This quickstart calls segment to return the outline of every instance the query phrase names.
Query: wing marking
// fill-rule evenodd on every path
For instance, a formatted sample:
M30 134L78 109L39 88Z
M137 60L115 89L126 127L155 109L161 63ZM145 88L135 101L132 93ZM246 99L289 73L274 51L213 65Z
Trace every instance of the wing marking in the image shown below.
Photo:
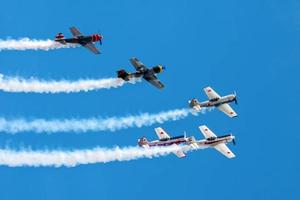
M216 107L219 109L219 110L223 112L227 115L232 118L237 116L237 113L232 109L230 105L226 103L227 104L222 104Z
M209 99L209 100L214 99L218 99L222 97L210 87L206 87L205 89L204 87L204 92L205 92Z
M201 126L199 126L199 128L202 133L206 139L209 138L213 137L217 137L207 126L203 125Z
M235 156L227 146L226 144L223 143L216 145L213 147L225 156L229 158L231 158L235 157Z

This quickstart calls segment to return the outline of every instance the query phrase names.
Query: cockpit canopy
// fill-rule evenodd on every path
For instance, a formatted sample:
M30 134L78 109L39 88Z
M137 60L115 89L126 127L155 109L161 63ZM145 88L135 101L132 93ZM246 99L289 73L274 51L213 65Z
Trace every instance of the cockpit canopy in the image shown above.
M209 141L211 141L217 139L217 137L210 137L206 139Z

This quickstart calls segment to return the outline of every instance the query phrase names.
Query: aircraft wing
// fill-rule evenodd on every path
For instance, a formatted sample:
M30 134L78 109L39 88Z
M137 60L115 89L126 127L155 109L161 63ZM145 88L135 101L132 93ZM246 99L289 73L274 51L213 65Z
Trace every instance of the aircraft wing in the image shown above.
M214 147L214 148L224 155L229 158L232 158L236 156L231 152L231 150L225 145L227 144L222 143L220 144L219 144L215 146Z
M182 151L178 151L176 152L173 153L179 158L183 158L186 157L186 154Z
M156 87L160 89L162 89L164 86L158 79L155 75L151 75L153 76L148 76L143 78L146 80Z
M136 71L140 71L141 70L146 69L146 66L142 63L136 58L134 58L134 57L130 59L130 61L134 67L135 67Z
M222 104L216 107L227 115L232 118L237 116L236 112L232 109L230 105L226 103L227 104Z
M100 54L100 52L93 43L88 43L85 45L83 46L90 50L94 53L96 54Z
M74 37L82 36L82 32L81 34L80 31L75 27L70 27L70 30Z
M216 137L217 137L207 126L203 125L201 126L199 126L200 131L201 131L205 138Z
M209 99L216 99L217 98L218 99L222 97L217 93L210 87L206 87L205 89L204 87L204 92L205 92Z
M156 128L155 127L155 131L157 135L160 140L163 139L170 139L170 136L160 127Z

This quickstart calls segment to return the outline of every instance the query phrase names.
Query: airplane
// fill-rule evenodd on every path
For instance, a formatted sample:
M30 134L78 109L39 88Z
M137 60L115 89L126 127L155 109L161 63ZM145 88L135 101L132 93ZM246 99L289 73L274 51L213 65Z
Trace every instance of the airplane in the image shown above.
M229 134L221 136L216 136L207 126L203 125L198 127L204 136L206 138L201 140L196 140L195 137L186 137L186 135L183 135L175 137L171 137L160 127L154 129L159 139L154 141L148 141L146 137L143 137L138 140L138 146L145 148L149 148L157 146L162 146L181 145L182 149L175 152L172 152L179 158L187 157L186 156L185 152L192 150L202 149L211 147L217 150L228 158L232 158L236 156L232 153L230 149L225 145L231 141L235 146L235 136Z
M208 87L204 88L204 92L205 92L209 99L208 101L200 102L195 98L192 99L188 101L189 105L189 107L198 112L204 107L216 107L227 115L232 118L235 117L237 117L237 113L232 109L228 103L232 102L234 101L236 105L237 103L237 97L236 93L224 96L221 97L218 93L216 93L211 87Z
M162 89L164 86L158 79L155 74L161 73L161 72L166 68L160 65L157 65L151 68L148 68L136 58L132 57L134 58L130 58L130 60L131 64L135 67L136 71L137 72L131 73L126 72L124 69L122 69L117 71L117 77L122 79L126 81L128 81L132 78L137 78L142 77L147 81L154 85L156 87L160 89Z
M179 145L187 143L188 141L192 141L194 139L191 137L186 137L186 134L174 137L170 137L165 130L160 127L156 128L155 127L155 131L159 139L160 140L148 141L148 140L145 136L139 139L138 140L138 145L141 147L148 148L158 146L164 146ZM178 152L174 152L174 153L177 157L182 158L186 156L184 152L182 151L176 151Z
M102 45L102 42L103 36L99 34L95 34L86 36L81 33L76 27L71 27L70 30L73 35L73 38L68 38L66 39L62 33L58 33L55 37L55 42L58 42L65 45L65 44L69 43L74 44L79 44L85 47L90 50L94 53L96 54L100 54L100 52L96 47L94 44L95 42L99 41L100 45Z

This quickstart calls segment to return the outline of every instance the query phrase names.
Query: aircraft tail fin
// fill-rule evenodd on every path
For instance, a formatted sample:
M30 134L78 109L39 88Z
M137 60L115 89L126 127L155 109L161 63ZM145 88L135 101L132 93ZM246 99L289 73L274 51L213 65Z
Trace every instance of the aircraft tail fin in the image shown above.
M127 71L126 73L126 70L122 69L120 70L118 70L117 73L117 77L122 79L126 81L129 81L130 75Z
M141 137L143 138L138 139L138 145L141 147L145 148L149 148L149 146L148 141L146 137Z
M55 37L55 41L58 42L63 43L61 44L65 44L65 38L63 34L64 33L58 33Z
M57 40L61 39L64 39L64 37L63 33L58 33L57 35L56 33L55 39L59 39Z
M194 98L192 99L189 101L188 100L189 106L189 107L193 109L193 110L198 112L202 109L197 99Z

